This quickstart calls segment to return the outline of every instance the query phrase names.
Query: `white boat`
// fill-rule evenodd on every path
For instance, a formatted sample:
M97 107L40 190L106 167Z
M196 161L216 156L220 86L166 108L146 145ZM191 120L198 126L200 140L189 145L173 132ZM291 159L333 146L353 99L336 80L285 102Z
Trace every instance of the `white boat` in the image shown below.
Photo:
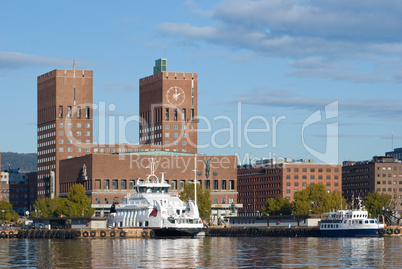
M116 204L113 209L108 220L108 228L137 228L152 229L151 233L151 237L195 237L203 228L203 223L199 215L197 204L193 201L184 202L178 198L169 194L170 185L164 181L163 172L161 181L154 173L155 169L155 162L151 158L151 174L144 180L138 179L134 187L137 192L133 197L127 197L122 204Z
M361 200L359 200L358 210L338 210L337 212L329 213L328 218L321 221L320 228L320 232L322 237L378 237L380 234L379 230L384 228L384 224L379 223L377 219L368 218L368 211L364 210L361 204Z

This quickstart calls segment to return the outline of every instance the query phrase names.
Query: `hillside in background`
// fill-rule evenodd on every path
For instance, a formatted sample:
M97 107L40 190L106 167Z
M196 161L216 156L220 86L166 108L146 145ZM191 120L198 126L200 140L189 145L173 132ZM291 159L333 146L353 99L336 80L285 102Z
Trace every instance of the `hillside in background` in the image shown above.
M35 153L30 153L26 154L24 153L6 152L2 152L1 155L1 171L6 170L10 165L10 168L15 169L20 168L22 173L23 172L36 172L37 170L37 154Z

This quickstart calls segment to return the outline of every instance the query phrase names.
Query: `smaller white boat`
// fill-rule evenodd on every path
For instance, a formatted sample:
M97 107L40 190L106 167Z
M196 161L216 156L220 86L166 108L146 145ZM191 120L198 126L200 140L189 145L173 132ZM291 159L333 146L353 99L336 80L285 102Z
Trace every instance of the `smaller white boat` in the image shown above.
M320 228L321 237L378 237L380 234L379 230L384 228L384 224L379 223L377 219L368 218L368 212L362 206L360 198L358 204L358 210L338 210L337 212L329 213L328 218L321 221Z
M108 222L108 228L139 228L152 229L151 233L151 237L194 237L202 230L204 225L199 215L197 204L193 201L184 202L178 198L169 194L170 185L164 181L163 173L161 181L154 173L155 169L155 162L151 158L151 174L144 180L137 179L137 184L134 186L137 192L133 197L127 197L123 203L115 205L112 209Z

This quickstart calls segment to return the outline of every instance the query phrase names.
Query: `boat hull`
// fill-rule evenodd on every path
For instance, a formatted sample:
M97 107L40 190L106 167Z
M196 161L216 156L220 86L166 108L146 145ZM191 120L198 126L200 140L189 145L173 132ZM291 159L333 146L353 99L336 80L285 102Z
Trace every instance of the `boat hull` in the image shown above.
M204 229L202 228L153 228L152 231L152 236L150 237L161 238L186 238L190 237L190 238L194 237Z
M332 230L327 229L323 230L320 230L321 236L322 237L378 237L380 236L379 231L379 229L340 229Z

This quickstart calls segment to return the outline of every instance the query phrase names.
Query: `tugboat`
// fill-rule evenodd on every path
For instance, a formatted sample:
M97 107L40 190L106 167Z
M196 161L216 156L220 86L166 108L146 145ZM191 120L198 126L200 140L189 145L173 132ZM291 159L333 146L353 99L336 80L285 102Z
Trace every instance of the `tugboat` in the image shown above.
M200 217L196 202L191 200L186 203L176 197L169 194L170 184L165 182L163 172L161 181L155 174L155 162L152 157L150 166L151 174L144 180L138 179L134 187L137 193L132 197L127 197L122 204L114 205L114 209L112 208L110 216L108 220L108 228L138 228L151 229L150 236L159 238L168 237L193 237L203 230L204 225Z
M380 224L377 219L368 218L368 211L364 210L361 199L358 199L358 206L357 210L339 210L334 213L327 213L329 214L328 218L321 221L320 228L321 237L380 237L380 229L384 229L384 224Z

